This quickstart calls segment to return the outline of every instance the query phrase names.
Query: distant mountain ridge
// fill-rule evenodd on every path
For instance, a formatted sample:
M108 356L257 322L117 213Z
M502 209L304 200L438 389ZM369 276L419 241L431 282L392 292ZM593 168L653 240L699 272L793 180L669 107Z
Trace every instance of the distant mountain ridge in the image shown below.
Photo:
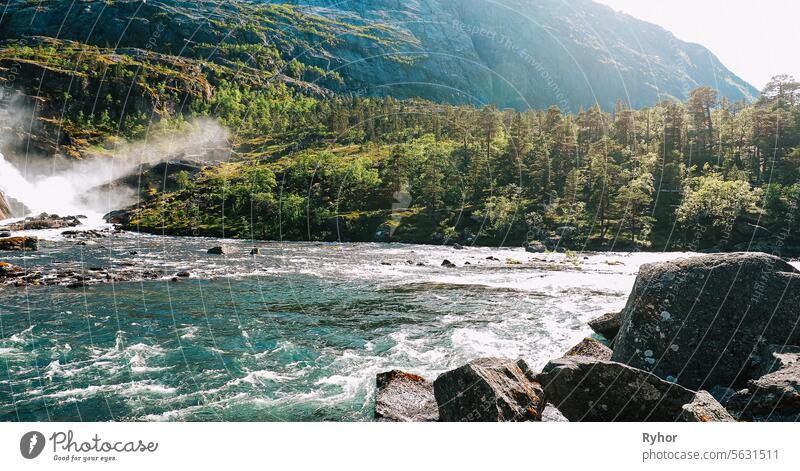
M197 2L171 1L29 1L11 0L0 14L0 39L40 36L72 40L107 48L139 48L196 59L200 58L230 64L231 52L213 49L216 44L275 46L287 63L293 58L328 73L307 81L308 90L408 98L417 97L448 103L489 104L520 109L543 108L554 105L573 112L597 104L611 110L618 100L634 108L652 105L664 99L684 99L692 88L709 85L731 100L750 100L759 92L726 68L711 52L699 45L682 42L666 30L588 0L384 0L335 1L331 0ZM259 54L249 55L248 63L258 62Z
M546 107L552 105L573 111L599 103L604 109L612 109L618 99L635 108L652 105L664 99L685 99L690 89L709 85L731 100L749 100L758 95L757 90L730 71L708 50L700 45L683 42L664 29L588 0L565 1L561 0L381 0L359 1L303 0L288 3L306 6L313 14L355 22L380 22L412 40L399 51L349 40L331 51L342 62L340 72L349 79L349 86L363 92L404 98L416 96L442 101L493 104L521 109ZM398 55L412 58L413 65L402 67L387 59Z

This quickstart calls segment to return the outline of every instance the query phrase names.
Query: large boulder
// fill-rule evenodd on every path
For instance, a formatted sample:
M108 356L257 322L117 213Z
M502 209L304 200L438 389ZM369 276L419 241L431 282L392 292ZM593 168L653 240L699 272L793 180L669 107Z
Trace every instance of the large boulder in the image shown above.
M551 361L535 379L544 386L545 396L569 421L618 421L629 422L681 420L686 413L683 406L696 400L697 393L681 386L665 381L650 373L620 363L577 356L573 356ZM703 401L715 401L707 394L703 397ZM714 416L709 414L709 420Z
M395 370L389 372L379 373L376 378L377 393L376 402L375 418L382 421L417 422L438 421L439 415L432 384L420 376Z
M674 381L688 388L697 390L718 385L742 386L756 374L749 360L762 341L775 344L797 344L800 340L800 329L795 328L800 318L800 272L779 258L761 253L732 253L697 257L642 266L622 316L621 329L614 342L613 360L655 373L659 377Z
M611 360L612 354L613 353L611 349L597 340L590 338L586 338L565 353L566 357L574 356L579 356L593 358L601 360Z
M603 315L590 321L589 326L592 330L609 340L613 340L619 332L621 324L621 312L611 312Z
M483 358L441 375L434 382L434 391L441 421L450 422L463 421L486 422L513 421L540 421L545 404L542 386L532 380L533 375L524 361L517 361L495 358Z
M24 236L26 237L12 237L0 239L0 250L7 251L38 251L38 238Z

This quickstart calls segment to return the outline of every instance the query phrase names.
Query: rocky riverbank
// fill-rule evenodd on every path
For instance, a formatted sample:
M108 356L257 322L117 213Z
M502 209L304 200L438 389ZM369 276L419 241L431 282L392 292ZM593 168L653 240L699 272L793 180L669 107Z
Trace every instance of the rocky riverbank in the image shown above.
M88 266L78 260L55 262L47 266L23 267L0 260L0 286L9 285L18 287L33 286L65 286L71 288L78 288L95 284L153 279L164 277L164 272L144 266L138 258L136 252L130 252L127 256L122 257L105 267ZM119 234L120 230L110 228L81 230L75 228L81 225L84 216L62 216L43 213L39 215L26 218L0 227L0 252L36 252L44 248L46 243L35 236L14 234L21 231L56 229L64 229L60 235L65 239L73 241L75 245L84 247L88 250L103 249L103 240Z
M541 372L532 372L524 361L483 357L439 376L432 382L406 372L379 375L376 416L382 420L495 421L674 421L702 422L723 421L800 421L800 310L800 272L779 258L759 253L733 253L704 256L642 266L626 306L621 312L606 315L590 323L598 337L585 340L545 366Z

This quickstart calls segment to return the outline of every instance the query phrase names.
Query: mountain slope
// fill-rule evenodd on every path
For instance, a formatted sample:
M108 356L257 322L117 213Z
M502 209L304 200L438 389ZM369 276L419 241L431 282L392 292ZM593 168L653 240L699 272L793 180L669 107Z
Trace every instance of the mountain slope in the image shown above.
M521 109L554 105L574 111L598 103L605 109L611 109L619 99L633 107L649 106L665 98L685 99L690 89L709 85L731 100L752 99L758 92L723 66L711 52L699 45L682 42L666 30L587 0L570 1L558 0L415 0L407 1L385 0L355 1L311 0L291 2L306 6L310 12L331 18L382 22L416 40L399 52L388 50L374 51L355 41L348 41L332 52L340 61L338 72L350 79L349 87L370 93L405 97L416 96L452 102L489 103ZM387 58L398 54L412 58L414 63L405 67L388 64Z
M263 72L285 73L288 64L293 62L320 69L321 74L298 78L326 90L359 94L423 98L452 103L487 104L524 109L556 105L571 112L597 103L610 110L618 99L633 107L647 106L668 98L684 99L692 88L709 85L731 100L750 99L758 92L724 67L714 55L701 46L680 41L663 29L587 0L385 0L355 1L323 0L247 2L119 1L10 1L0 20L0 39L41 36L72 40L106 48L138 48L196 59L207 59L225 66L237 64Z

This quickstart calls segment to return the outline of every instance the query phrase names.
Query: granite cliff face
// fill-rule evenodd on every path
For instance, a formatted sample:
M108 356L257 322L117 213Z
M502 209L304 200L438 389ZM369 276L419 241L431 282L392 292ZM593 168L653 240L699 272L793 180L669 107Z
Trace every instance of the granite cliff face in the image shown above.
M709 85L731 100L751 99L758 91L729 71L710 51L699 45L684 42L660 27L634 18L588 0L569 1L555 0L378 0L364 1L302 0L295 3L318 15L350 21L378 22L413 40L396 51L355 39L347 41L332 51L350 87L367 93L403 97L421 96L447 102L488 103L522 109L556 106L573 111L598 103L610 110L618 99L634 107L648 106L664 99L684 99L692 88Z
M11 1L0 18L0 41L35 36L56 37L106 48L137 48L189 59L207 59L228 67L239 62L273 74L274 59L240 47L246 45L274 48L287 63L292 59L327 72L296 84L314 93L328 91L409 98L420 97L448 103L492 104L523 109L556 106L572 111L598 104L610 110L618 99L636 108L670 98L682 99L696 86L711 86L731 100L750 99L758 92L723 66L711 52L701 46L680 41L664 29L617 12L588 0L369 0L338 1L318 0L246 2L118 1L113 2L56 0L43 2ZM226 44L239 47L214 48Z

